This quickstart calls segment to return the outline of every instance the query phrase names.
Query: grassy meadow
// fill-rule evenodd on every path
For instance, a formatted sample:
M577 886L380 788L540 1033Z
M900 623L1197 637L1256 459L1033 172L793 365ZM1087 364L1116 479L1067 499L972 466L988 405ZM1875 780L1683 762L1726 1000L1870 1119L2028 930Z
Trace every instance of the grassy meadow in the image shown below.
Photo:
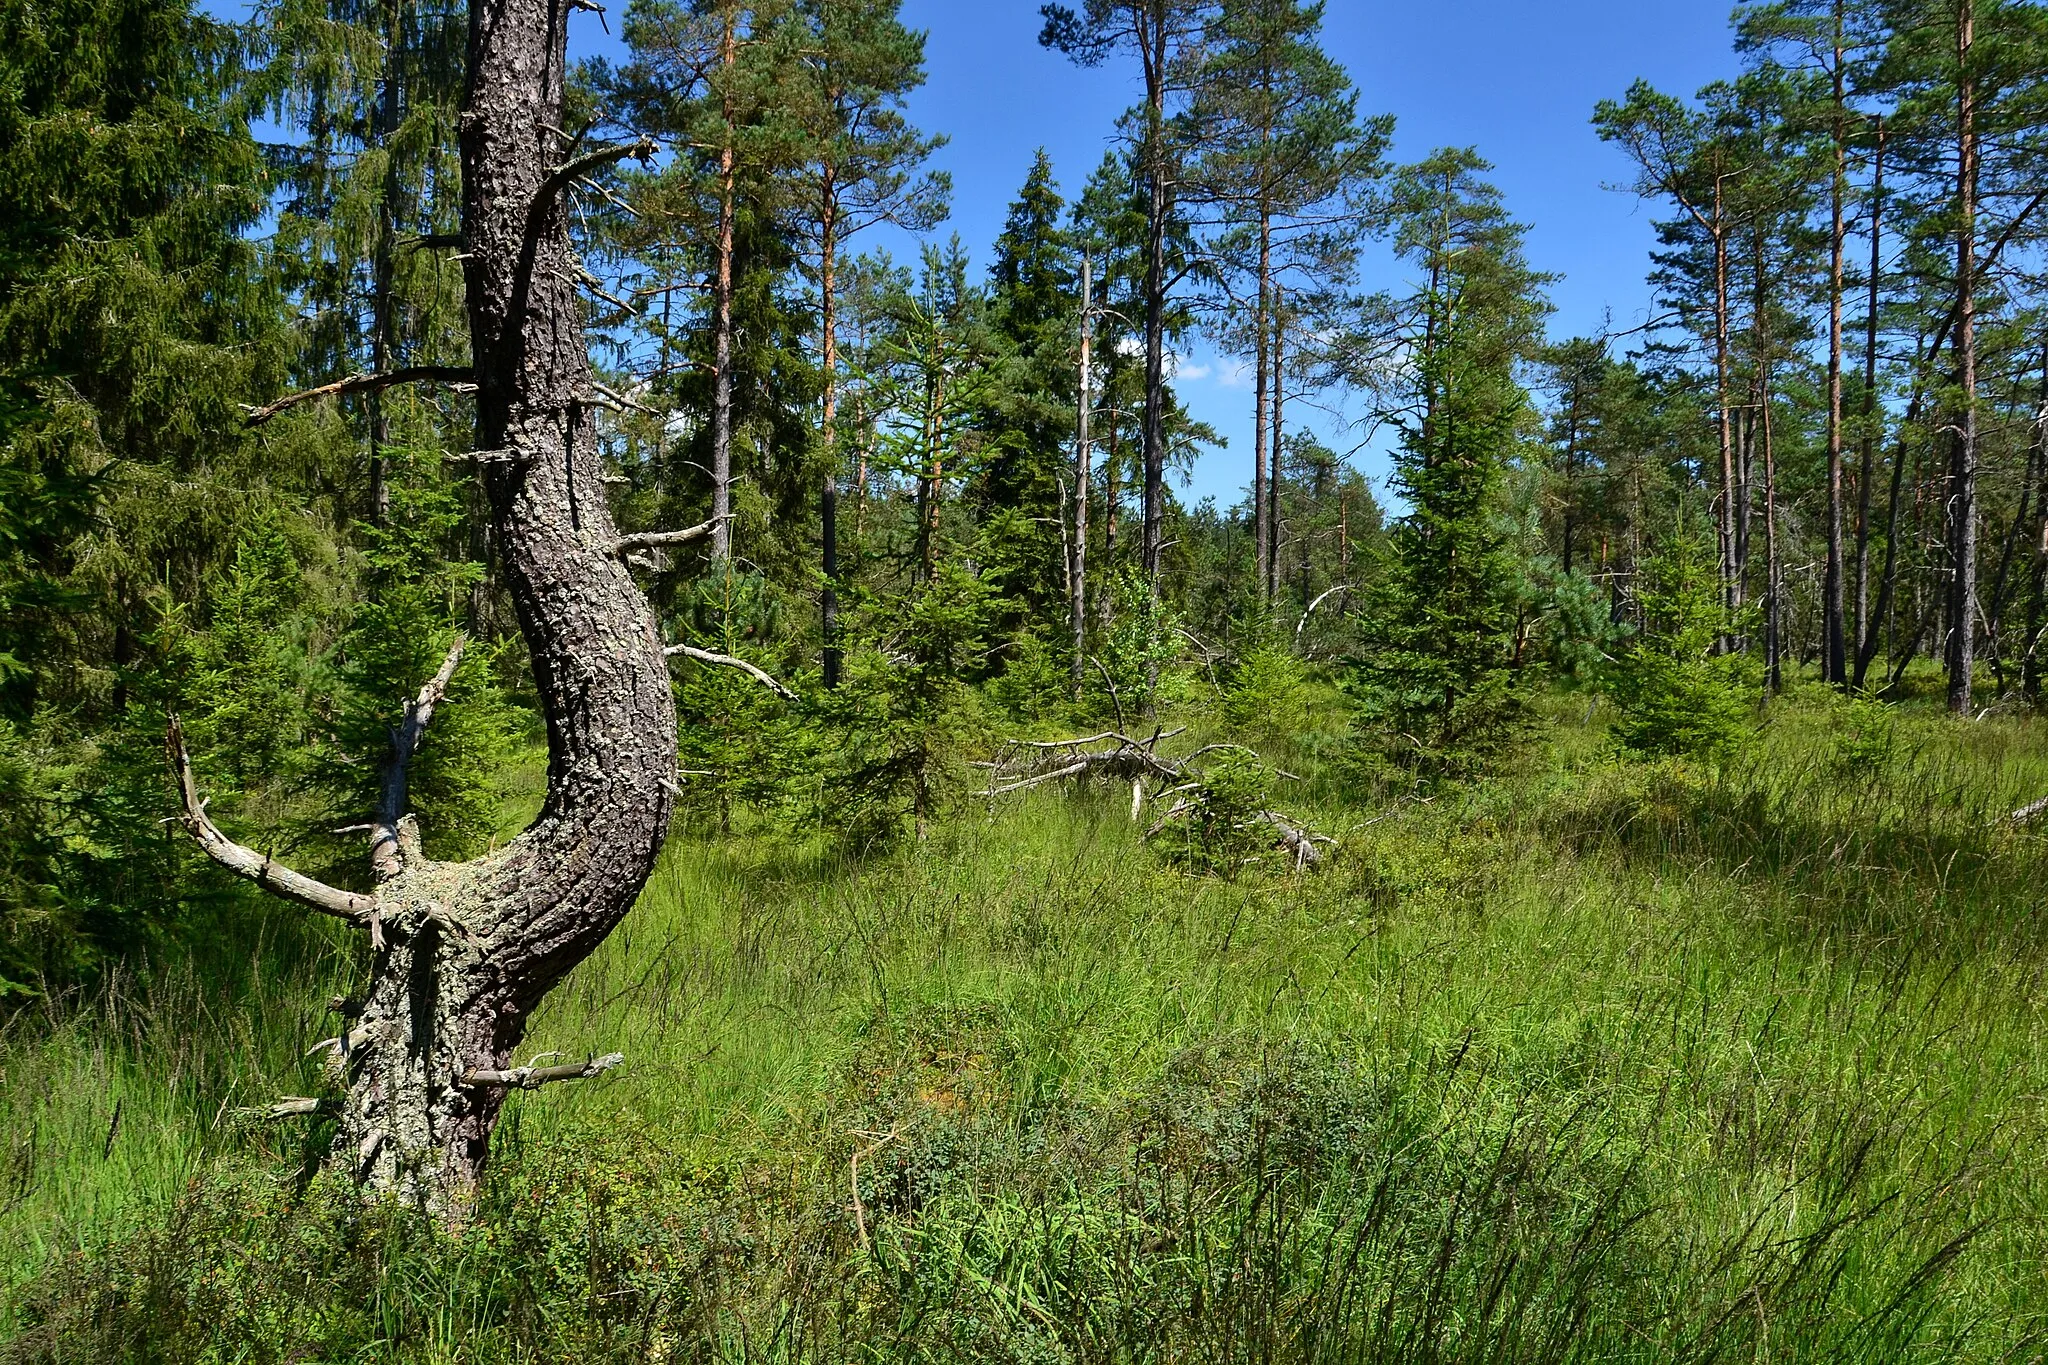
M1602 704L1559 695L1526 758L1494 780L1431 799L1349 800L1327 742L1274 747L1285 805L1340 841L1323 869L1189 877L1147 848L1124 789L967 801L923 843L858 861L765 826L724 838L679 830L635 914L547 1003L531 1051L625 1052L630 1064L600 1079L514 1097L477 1223L455 1236L315 1179L321 1132L242 1119L237 1109L319 1086L307 1050L330 1030L322 1005L352 970L338 935L257 902L194 941L12 1022L0 1039L2 1361L2010 1361L2048 1357L2048 828L2013 827L2006 813L2048 792L2048 729L2026 717L1961 723L1803 693L1773 708L1759 740L1720 768L1616 758ZM509 824L535 793L507 791Z

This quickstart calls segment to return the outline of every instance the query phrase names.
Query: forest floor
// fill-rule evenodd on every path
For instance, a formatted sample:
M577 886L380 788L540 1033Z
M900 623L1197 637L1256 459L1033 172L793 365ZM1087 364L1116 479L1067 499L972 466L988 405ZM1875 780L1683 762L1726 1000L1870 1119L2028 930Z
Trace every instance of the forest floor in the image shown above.
M2024 1360L2048 1351L2048 838L2007 814L2048 792L2048 729L2033 719L1882 712L1810 690L1779 706L1745 755L1716 768L1615 757L1599 704L1554 697L1539 743L1514 771L1455 797L1348 805L1313 742L1271 754L1305 779L1281 797L1341 843L1323 871L1192 878L1148 850L1123 790L967 802L921 846L856 863L771 831L676 836L635 915L547 1002L530 1050L627 1054L616 1073L513 1099L478 1222L456 1237L305 1179L319 1151L302 1129L238 1121L236 1108L315 1087L323 1002L350 970L334 938L269 908L109 981L92 999L21 1016L0 1037L1 1360L494 1361L786 1360L1077 1361Z

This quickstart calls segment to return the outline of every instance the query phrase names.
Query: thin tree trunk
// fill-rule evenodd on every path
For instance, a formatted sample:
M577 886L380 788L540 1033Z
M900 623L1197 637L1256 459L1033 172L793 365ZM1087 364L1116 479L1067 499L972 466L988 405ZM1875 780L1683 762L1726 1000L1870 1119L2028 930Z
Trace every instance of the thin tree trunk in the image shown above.
M1724 603L1731 612L1741 604L1740 566L1735 560L1735 495L1730 404L1729 273L1724 208L1723 176L1714 180L1714 201L1712 235L1714 251L1716 330L1715 352L1720 470L1719 528L1720 558Z
M1873 626L1869 608L1870 488L1873 479L1877 433L1877 378L1880 284L1882 273L1882 224L1885 123L1880 115L1876 121L1876 142L1870 225L1871 250L1869 268L1862 419L1857 487L1857 514L1855 560L1856 593L1854 686L1861 687L1867 663L1867 652Z
M1782 578L1777 527L1777 488L1772 413L1772 366L1769 321L1764 228L1760 219L1752 229L1753 313L1755 384L1754 430L1760 443L1764 467L1764 509L1766 550L1765 617L1766 676L1769 688L1774 694L1782 690L1784 652Z
M1869 668L1878 651L1880 632L1888 628L1896 586L1899 517L1904 477L1908 456L1906 433L1917 423L1922 397L1916 388L1901 425L1895 452L1887 504L1885 558L1880 576L1878 600L1860 647L1852 684L1858 688L1864 687Z
M736 119L732 89L737 60L736 12L727 8L721 36L720 63L724 76L721 93L722 141L719 157L716 268L714 287L714 382L712 439L712 558L722 567L730 563L731 553L732 360L736 187Z
M1561 513L1561 562L1563 575L1568 578L1573 571L1574 559L1577 459L1582 396L1578 383L1573 381L1567 417L1567 448L1565 454L1565 482Z
M1258 270L1258 298L1255 319L1255 416L1254 439L1254 578L1261 596L1270 602L1263 565L1273 510L1270 503L1268 477L1269 382L1269 341L1271 330L1270 218L1262 212L1260 220L1260 252Z
M1164 521L1164 466L1166 458L1164 354L1166 226L1170 211L1165 119L1167 37L1164 22L1155 25L1148 60L1148 118L1146 156L1148 184L1145 295L1145 383L1143 429L1143 519L1140 560L1154 596L1158 596Z
M838 604L836 590L838 575L837 528L838 498L836 427L837 401L836 348L836 292L837 204L833 170L828 164L823 173L820 218L820 251L822 414L821 437L825 456L820 491L822 572L821 615L822 681L827 690L838 686L841 669L841 651L838 640Z
M1774 694L1782 690L1783 626L1782 570L1777 529L1777 484L1767 363L1760 385L1763 399L1758 416L1764 465L1764 505L1766 556L1766 669L1768 686Z
M1090 420L1092 404L1092 262L1084 253L1080 281L1079 375L1074 466L1074 506L1073 535L1070 547L1070 627L1072 644L1071 683L1077 701L1084 687L1086 604L1086 576L1088 507L1091 484Z
M1827 383L1827 556L1823 597L1823 673L1827 682L1839 686L1847 682L1845 623L1846 576L1843 493L1844 454L1843 431L1843 307L1845 250L1844 205L1847 188L1847 142L1844 55L1844 0L1833 0L1832 120L1833 161L1830 188L1829 328Z
M1966 716L1972 709L1976 602L1977 523L1976 490L1978 455L1977 350L1975 326L1977 175L1975 85L1973 73L1974 0L1960 0L1957 19L1958 121L1957 331L1959 392L1962 405L1951 474L1950 510L1952 578L1950 619L1948 703L1952 712Z
M1268 504L1267 538L1262 551L1265 599L1269 602L1277 601L1279 549L1281 536L1282 453L1284 448L1285 346L1285 311L1282 291L1276 285L1273 294L1271 428L1268 464Z
M2021 683L2023 694L2038 706L2042 696L2040 647L2044 626L2044 612L2048 612L2048 349L2044 349L2039 400L2034 417L2033 451L2036 482L2035 496L2036 534L2032 555L2029 599Z
M393 369L395 315L393 247L396 230L396 202L400 189L397 154L393 144L400 117L401 74L397 67L403 47L401 7L397 0L387 0L384 6L385 50L376 121L377 140L385 155L385 170L378 209L378 229L373 253L372 338L371 373L383 374ZM372 525L382 525L390 513L386 453L390 446L390 425L382 390L372 389L366 401L370 430L369 477L369 508Z

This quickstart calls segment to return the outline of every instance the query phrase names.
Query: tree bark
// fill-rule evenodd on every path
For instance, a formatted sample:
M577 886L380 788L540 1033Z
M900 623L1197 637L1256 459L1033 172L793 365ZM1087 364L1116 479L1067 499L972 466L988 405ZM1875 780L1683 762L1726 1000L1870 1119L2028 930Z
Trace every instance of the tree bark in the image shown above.
M253 871L231 843L201 839L209 854L255 881L365 927L373 940L368 987L334 1044L337 1080L345 1091L330 1165L368 1187L459 1221L469 1208L508 1083L489 1075L511 1071L531 1012L561 978L598 946L635 903L669 826L678 745L670 681L653 613L616 552L595 435L589 365L563 201L553 163L561 156L567 8L544 0L473 0L460 139L468 314L475 376L478 449L517 452L517 457L478 463L507 591L527 646L550 745L547 798L535 824L508 845L470 864L437 863L422 853L415 821L402 816L404 769L446 676L436 678L395 731L386 796L380 804L374 893L335 892L262 861ZM207 824L184 768L187 826L203 836Z

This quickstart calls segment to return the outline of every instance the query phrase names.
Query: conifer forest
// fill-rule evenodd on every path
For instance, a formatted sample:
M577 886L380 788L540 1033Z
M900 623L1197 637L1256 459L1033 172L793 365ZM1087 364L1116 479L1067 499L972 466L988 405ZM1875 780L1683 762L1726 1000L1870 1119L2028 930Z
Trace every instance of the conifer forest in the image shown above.
M985 0L0 0L0 1364L665 1362L1179 1363L2018 1362L2048 1360L2048 5L2036 0L1742 0L1714 39L1726 78L1685 90L1616 68L1573 132L1649 243L1606 327L1564 326L1559 273L1483 145L1429 149L1329 41L1369 0ZM921 96L946 24L1004 32L1012 60L1118 83L1087 162L1024 158L997 234L966 235L953 168L978 155ZM1459 5L1446 4L1438 53L1457 89Z

